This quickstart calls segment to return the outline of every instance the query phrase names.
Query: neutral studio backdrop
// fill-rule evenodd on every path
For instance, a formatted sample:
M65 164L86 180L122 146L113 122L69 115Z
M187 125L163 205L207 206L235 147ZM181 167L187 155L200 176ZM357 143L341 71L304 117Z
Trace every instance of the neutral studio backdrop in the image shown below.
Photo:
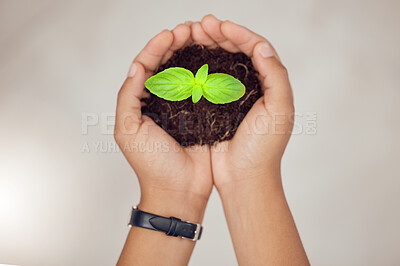
M208 13L242 24L267 38L274 44L289 72L294 90L300 130L291 140L283 160L283 181L288 200L312 265L400 265L400 166L400 118L400 48L400 2L395 0L324 1L318 0L291 1L285 0L203 1L100 1L0 0L0 263L26 265L112 265L116 263L128 231L126 224L129 208L139 200L138 184L135 175L121 154L115 149L111 126L116 103L116 96L132 60L150 38L165 28L169 29L187 20L199 20ZM237 265L217 192L213 191L204 220L205 232L195 249L190 265ZM310 115L315 131L305 132ZM94 125L85 127L86 117Z

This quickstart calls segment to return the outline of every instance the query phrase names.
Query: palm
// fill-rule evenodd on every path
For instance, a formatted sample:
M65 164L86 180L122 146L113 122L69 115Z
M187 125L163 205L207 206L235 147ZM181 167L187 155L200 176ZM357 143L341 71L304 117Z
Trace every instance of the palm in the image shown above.
M282 156L283 150L274 148L281 146L283 142L287 142L287 138L282 138L282 135L278 135L274 134L273 127L274 120L272 115L268 111L265 106L264 98L260 98L253 106L240 125L234 137L228 141L220 143L212 149L212 164L215 184L219 187L231 181L233 174L240 177L256 176L260 173L262 173L276 163L273 159Z
M128 161L132 165L139 176L144 172L148 175L153 176L150 182L159 184L165 188L169 188L174 190L183 191L190 188L191 192L207 195L212 185L212 178L204 178L211 175L210 170L210 153L207 147L198 147L186 148L182 147L168 134L162 129L154 123L151 119L146 117L140 127L137 135L135 141L142 149L140 153L133 153L131 157L128 157ZM143 180L142 183L144 184L149 180Z

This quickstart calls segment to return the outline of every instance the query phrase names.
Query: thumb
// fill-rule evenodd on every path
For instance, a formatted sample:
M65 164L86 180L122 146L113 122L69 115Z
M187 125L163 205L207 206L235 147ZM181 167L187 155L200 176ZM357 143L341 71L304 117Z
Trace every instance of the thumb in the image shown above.
M117 102L116 115L115 128L117 132L125 134L135 134L137 131L142 121L141 104L141 98L143 94L144 89L145 75L145 71L143 65L137 62L134 62L131 67L127 78L121 88L118 94Z
M293 95L286 68L282 64L278 59L272 47L266 42L259 42L254 48L252 61L260 75L260 79L264 96L264 100L267 109L279 110L287 110L287 108L293 109Z

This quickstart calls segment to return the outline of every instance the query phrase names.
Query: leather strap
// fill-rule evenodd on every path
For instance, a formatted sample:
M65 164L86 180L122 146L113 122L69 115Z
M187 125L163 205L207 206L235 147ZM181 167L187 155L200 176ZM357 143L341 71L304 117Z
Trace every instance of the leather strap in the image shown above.
M128 226L133 226L140 227L157 231L161 231L170 236L186 238L196 241L200 239L202 231L202 226L199 224L193 224L189 222L185 222L178 218L174 217L165 217L153 214L139 210L135 205L132 209L131 214L129 221Z

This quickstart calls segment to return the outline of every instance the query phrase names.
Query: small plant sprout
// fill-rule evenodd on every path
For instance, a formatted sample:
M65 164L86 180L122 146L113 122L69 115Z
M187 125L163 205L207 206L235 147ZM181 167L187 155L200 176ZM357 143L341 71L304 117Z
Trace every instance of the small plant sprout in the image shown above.
M193 103L198 102L201 98L203 96L212 103L217 104L223 104L235 101L241 98L245 93L245 86L237 79L225 73L218 73L208 74L208 64L204 64L197 72L195 77L192 72L184 68L178 67L171 67L149 78L145 83L146 88L152 93L163 99L171 101L179 101L184 100L192 96Z

